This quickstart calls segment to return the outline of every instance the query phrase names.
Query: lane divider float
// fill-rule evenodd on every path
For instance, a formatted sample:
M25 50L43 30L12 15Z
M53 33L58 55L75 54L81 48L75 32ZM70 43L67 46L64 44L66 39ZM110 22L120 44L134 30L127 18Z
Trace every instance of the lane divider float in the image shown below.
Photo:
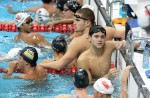
M43 24L33 24L33 32L51 32L66 33L73 33L74 31L74 25L72 24L58 24L52 27L53 28L49 27L48 28ZM17 26L14 24L0 24L0 31L15 32L19 31L17 30Z

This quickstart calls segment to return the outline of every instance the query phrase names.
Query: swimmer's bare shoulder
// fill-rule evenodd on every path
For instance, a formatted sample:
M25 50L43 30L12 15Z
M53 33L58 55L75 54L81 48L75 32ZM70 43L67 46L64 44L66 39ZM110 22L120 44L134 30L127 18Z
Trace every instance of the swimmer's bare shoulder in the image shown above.
M56 98L71 98L71 95L65 94L60 94L60 95L53 97Z

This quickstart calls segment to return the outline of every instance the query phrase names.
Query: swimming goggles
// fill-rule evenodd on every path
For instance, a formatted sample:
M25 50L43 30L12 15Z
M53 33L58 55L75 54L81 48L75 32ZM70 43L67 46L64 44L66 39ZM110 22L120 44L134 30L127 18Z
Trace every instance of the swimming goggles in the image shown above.
M84 18L77 14L74 14L75 19L76 18L79 18L85 20L90 20L85 18Z
M25 23L28 24L34 21L33 20L32 18L29 19L25 20L24 24Z

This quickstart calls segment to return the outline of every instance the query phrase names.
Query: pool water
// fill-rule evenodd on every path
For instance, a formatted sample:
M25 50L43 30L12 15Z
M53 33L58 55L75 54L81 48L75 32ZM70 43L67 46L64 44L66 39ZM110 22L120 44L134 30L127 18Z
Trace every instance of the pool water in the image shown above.
M0 98L52 98L57 95L60 94L70 94L71 91L74 87L72 80L72 76L70 75L64 75L52 74L48 74L48 80L46 81L38 82L32 81L28 81L21 79L3 79L3 77L4 73L0 73ZM14 16L14 15L8 13L4 5L8 4L12 4L13 5L13 9L20 10L26 9L26 8L34 6L39 5L41 4L41 0L38 0L26 2L18 2L11 0L0 0L0 21L11 20L13 20ZM11 49L17 47L25 48L24 47L28 45L24 43L17 43L13 41L14 36L15 36L19 33L15 32L12 32L0 31L0 53L6 53ZM51 42L56 36L60 36L61 35L66 37L66 35L58 33L50 32L46 32L42 33L40 32L41 35L45 36L46 40L49 42ZM53 55L52 52L48 51L49 52L41 51L40 54L39 58L38 63L42 61L44 59L53 59ZM8 66L8 62L0 62L0 68L5 68ZM92 94L92 86L89 86L89 94ZM18 75L21 73L15 73L12 75ZM34 17L34 13L30 13L33 17Z
M14 98L19 97L19 98L23 97L38 98L45 97L52 98L57 95L60 94L67 93L65 94L70 94L70 92L74 86L73 87L72 76L70 75L62 75L54 74L56 75L50 74L48 74L48 80L40 83L36 83L31 81L21 80L23 79L3 79L3 77L4 73L0 73L0 98ZM10 49L15 47L19 47L23 48L23 47L27 46L27 44L17 43L12 40L18 33L16 32L10 32L0 31L0 52L7 53ZM55 32L48 33L39 33L44 36L45 36L46 40L50 42L53 41L51 40L57 36L61 36L59 35L65 36L65 35L58 33L53 33ZM53 59L53 55L52 52L46 52L42 51L39 53L43 56L39 56L39 58L38 62L40 62L44 59ZM0 64L0 68L5 68L7 67L9 62L1 62ZM89 89L89 93L92 94L92 88L90 85ZM15 76L21 73L14 73Z

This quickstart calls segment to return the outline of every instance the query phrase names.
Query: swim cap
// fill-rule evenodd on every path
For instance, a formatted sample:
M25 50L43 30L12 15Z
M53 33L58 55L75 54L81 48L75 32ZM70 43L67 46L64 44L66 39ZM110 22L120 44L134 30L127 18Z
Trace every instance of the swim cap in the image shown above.
M19 51L23 49L20 48L12 48L7 54L8 59L9 58L13 58L18 55Z
M38 55L37 50L33 47L25 47L24 49L19 52L19 54L22 58L23 56L23 58L26 62L31 63L29 64L33 67L36 66L36 63L38 59Z
M58 52L65 52L67 48L67 42L66 42L64 37L60 36L57 36L52 42L52 46L51 44L52 49Z
M114 90L114 88L111 82L111 81L106 78L101 78L99 79L95 82L93 86L95 90L103 94L112 94Z
M68 1L67 1L66 5L69 9L70 10L75 13L77 13L75 12L83 6L79 5L81 4L79 3L75 0L70 0Z
M36 11L35 20L40 24L45 24L49 21L50 17L49 13L46 9L42 8L41 8Z
M78 88L83 88L88 86L89 84L88 74L87 74L86 70L85 70L81 68L79 68L75 73L73 79L74 85Z
M17 27L20 27L25 21L29 16L30 18L30 15L24 12L19 12L21 13L17 13L14 19L14 21Z
M92 10L93 11L94 11L94 7L90 5L86 4L81 7L83 8L88 8Z
M63 8L64 4L69 0L57 0L56 4L58 9L61 9L59 10L63 11Z
M147 12L149 11L145 9L141 9L137 14L138 18L138 23L140 27L144 28L148 26L150 26L150 19L149 21L150 17L150 12Z

